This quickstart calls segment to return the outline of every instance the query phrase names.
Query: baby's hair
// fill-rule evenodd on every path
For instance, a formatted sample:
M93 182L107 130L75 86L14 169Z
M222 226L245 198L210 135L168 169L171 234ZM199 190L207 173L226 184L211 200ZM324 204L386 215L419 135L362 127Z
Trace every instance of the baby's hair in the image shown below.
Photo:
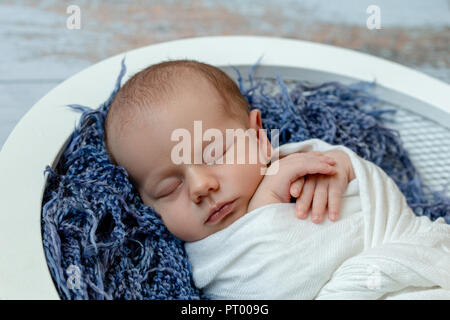
M214 66L193 60L173 60L159 63L150 66L132 76L119 90L112 101L107 114L105 122L105 147L112 163L117 164L110 149L110 142L108 139L113 127L119 135L126 125L139 117L144 112L151 116L151 106L168 100L177 91L177 84L182 83L182 79L188 80L195 76L199 76L205 79L217 90L223 101L224 111L233 118L240 120L247 126L247 118L249 111L249 106L247 101L240 91L236 83L222 70Z

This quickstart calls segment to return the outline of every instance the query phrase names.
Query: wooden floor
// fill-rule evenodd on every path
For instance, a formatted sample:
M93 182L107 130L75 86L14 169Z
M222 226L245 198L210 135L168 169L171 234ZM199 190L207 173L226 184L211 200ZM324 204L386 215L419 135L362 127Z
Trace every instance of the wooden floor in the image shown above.
M103 59L122 52L155 43L190 37L214 35L265 35L313 41L352 49L371 54L403 64L450 83L450 0L423 1L419 0L379 0L375 1L355 0L333 1L297 0L198 0L186 1L164 0L138 1L111 1L1 0L0 5L0 144L1 147L16 124L29 108L55 86L77 72ZM370 4L377 4L381 10L381 29L368 30L366 24L369 14L365 11ZM66 12L68 5L78 5L81 11L80 29L67 29L66 22L69 16Z

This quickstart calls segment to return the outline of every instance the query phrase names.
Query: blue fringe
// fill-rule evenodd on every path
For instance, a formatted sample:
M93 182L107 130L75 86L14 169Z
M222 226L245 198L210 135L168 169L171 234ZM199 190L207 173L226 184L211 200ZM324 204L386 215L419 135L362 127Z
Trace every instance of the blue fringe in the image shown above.
M110 97L97 109L79 105L68 105L75 110L83 113L54 171L49 165L44 172L49 173L43 200L42 217L43 242L48 265L57 290L62 299L208 299L193 283L191 270L182 242L169 233L152 207L145 206L131 183L124 168L112 165L105 150L104 137L104 123L110 103L119 89L126 70L125 58L121 61L122 67ZM429 190L411 162L397 132L385 127L383 116L388 113L395 113L395 109L381 110L376 106L387 103L368 93L377 84L361 82L348 86L335 82L329 82L313 86L299 80L289 92L280 76L275 76L282 92L274 96L264 93L264 82L254 82L253 73L261 58L252 67L249 77L250 87L245 89L241 75L237 69L239 88L249 103L250 109L259 108L270 139L270 129L280 129L279 144L318 138L332 144L345 145L362 157L380 166L397 184L416 214L428 216L433 220L441 216L450 224L450 200L441 193ZM79 286L70 285L75 274L68 272L74 267L79 269ZM432 196L426 196L425 189L430 191Z

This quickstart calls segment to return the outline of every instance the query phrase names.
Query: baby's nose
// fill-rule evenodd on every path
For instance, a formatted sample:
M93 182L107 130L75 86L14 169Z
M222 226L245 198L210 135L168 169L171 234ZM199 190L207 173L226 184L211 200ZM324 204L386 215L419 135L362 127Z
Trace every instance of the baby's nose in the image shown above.
M216 176L208 168L199 166L193 167L189 169L189 185L192 201L198 203L201 201L202 197L206 197L211 191L215 191L219 189L220 184Z

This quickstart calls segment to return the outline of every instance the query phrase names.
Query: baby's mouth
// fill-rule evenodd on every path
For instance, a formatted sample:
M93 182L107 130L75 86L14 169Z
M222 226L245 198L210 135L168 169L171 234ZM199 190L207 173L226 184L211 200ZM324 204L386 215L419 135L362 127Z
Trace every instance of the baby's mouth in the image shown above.
M205 224L210 223L208 224L213 224L219 221L231 212L234 208L234 204L236 199L234 199L234 200L222 203L219 203L216 207L211 210L208 216L208 218L205 222Z

